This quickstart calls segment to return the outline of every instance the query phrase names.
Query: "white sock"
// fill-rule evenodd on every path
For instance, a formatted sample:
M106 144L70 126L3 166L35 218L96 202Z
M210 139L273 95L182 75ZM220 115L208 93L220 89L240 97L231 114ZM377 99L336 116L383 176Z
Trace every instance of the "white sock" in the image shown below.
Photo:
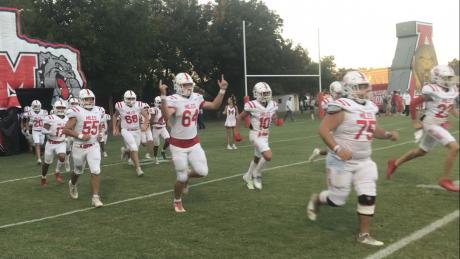
M61 162L60 160L57 160L56 168L55 172L59 173L60 172L60 168L61 169L65 162Z
M255 162L253 161L255 160L251 160L251 162L247 172L246 172L245 176L247 179L249 175L251 179L252 178L253 172L256 166Z
M266 160L262 157L261 157L255 168L253 172L252 171L253 178L260 177L262 176L262 171L266 163Z

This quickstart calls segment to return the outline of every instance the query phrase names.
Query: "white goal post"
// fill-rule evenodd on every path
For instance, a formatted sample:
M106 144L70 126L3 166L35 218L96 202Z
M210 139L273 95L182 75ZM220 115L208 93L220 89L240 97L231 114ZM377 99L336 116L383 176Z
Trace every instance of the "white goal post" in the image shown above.
M247 78L250 77L315 77L319 78L319 92L323 91L322 90L321 79L321 60L320 49L320 45L319 28L318 31L318 74L308 74L286 75L274 75L276 74L271 75L267 74L255 75L247 74L247 70L246 51L246 39L245 24L245 20L242 21L243 31L243 45L244 65L245 87L245 96L248 96Z

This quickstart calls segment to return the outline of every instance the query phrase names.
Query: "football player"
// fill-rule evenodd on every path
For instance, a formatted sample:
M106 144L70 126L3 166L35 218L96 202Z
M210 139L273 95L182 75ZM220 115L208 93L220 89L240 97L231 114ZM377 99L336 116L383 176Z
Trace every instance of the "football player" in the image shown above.
M107 115L106 112L104 108L99 106L98 107L101 113L101 123L100 142L99 142L103 156L104 157L108 157L108 155L105 149L105 146L107 142L108 136L108 121L112 120L111 119L111 117L108 113Z
M448 130L449 126L448 117L450 113L457 118L459 113L455 108L455 100L458 95L457 83L454 70L449 65L438 65L430 70L432 83L422 86L422 96L412 99L410 111L414 126L418 130L422 129L423 133L418 147L409 151L397 159L391 159L388 161L387 174L387 178L390 178L397 168L403 164L413 159L426 155L438 142L446 147L448 151L444 164L443 175L438 179L438 184L446 190L454 192L459 192L459 186L455 185L450 178L453 165L459 150L459 145L456 140ZM425 109L424 114L420 123L416 117L416 107L425 102Z
M27 115L28 122L29 128L29 133L32 133L33 142L35 147L35 154L37 159L37 163L40 164L42 163L41 156L41 147L44 143L44 136L41 131L43 127L43 118L48 115L47 111L41 108L41 104L39 100L34 100L31 104L31 111Z
M376 195L376 182L378 177L377 166L371 159L371 146L373 138L396 140L400 137L396 131L386 131L377 126L376 115L378 108L372 101L368 100L371 90L371 86L365 75L358 71L350 71L345 74L342 82L345 96L329 103L326 115L320 125L320 135L329 150L326 160L326 170L328 189L312 195L307 207L307 215L310 220L316 220L319 207L326 205L334 207L344 206L353 185L357 195L357 210L359 225L359 233L356 241L364 244L381 247L384 243L373 238L370 234L370 226L375 209Z
M322 105L323 110L324 109L325 113L327 113L327 107L328 103L333 101L334 100L341 98L343 94L343 88L341 82L337 81L335 81L330 84L329 89L330 94L331 92L330 98L324 99ZM327 148L315 148L312 153L308 159L308 162L311 162L319 156L321 155L323 156L327 155L328 151Z
M141 168L139 162L138 150L140 143L140 132L148 130L148 116L142 106L142 102L136 100L136 95L133 91L129 90L124 93L124 101L116 102L115 107L116 111L113 115L112 121L113 133L114 136L120 136L120 131L117 122L117 118L120 118L121 134L123 138L126 148L122 147L122 155L127 152L131 159L136 170L137 176L142 176L144 173ZM143 122L140 126L140 116L143 116Z
M174 198L173 207L178 214L186 211L183 206L182 201L183 191L187 192L187 184L190 177L205 177L208 173L208 168L206 156L200 144L197 134L197 121L200 108L215 110L219 108L221 104L227 88L228 84L223 75L218 82L220 89L219 93L212 102L205 101L202 95L193 92L194 82L190 75L186 73L180 73L175 76L174 87L176 94L166 97L167 87L160 80L161 108L165 120L170 122L171 126L170 148L176 172L176 180L174 188ZM189 167L190 162L191 170Z
M160 135L164 142L163 147L161 153L164 160L167 160L166 154L166 150L169 146L170 135L166 127L166 123L163 116L161 109L161 105L162 101L160 96L155 97L154 107L150 109L151 117L151 128L153 139L154 149L153 147L154 153L154 158L155 164L159 164L158 151L160 144Z
M66 150L66 137L63 131L67 121L66 113L67 105L65 101L59 100L54 103L53 109L54 113L45 117L43 122L43 126L42 133L47 136L47 142L45 146L44 158L44 162L42 165L42 169L41 186L47 186L47 181L46 176L48 172L49 166L52 164L55 154L58 158L55 174L55 178L57 183L62 183L62 178L60 172L61 167L65 164Z
M145 155L146 160L147 159L151 159L151 155L150 153L154 146L153 139L152 131L150 129L151 111L150 107L147 103L143 103L142 106L143 106L143 110L146 112L148 120L147 123L147 130L145 131L141 131L141 141L140 139L141 145L145 147L147 151ZM144 117L140 117L140 123L143 124L144 122Z
M99 134L101 131L100 121L101 123L101 114L99 109L95 107L95 95L90 89L82 89L79 94L80 100L80 106L72 107L67 112L68 121L65 126L64 131L65 134L74 138L72 149L72 155L74 167L74 172L71 173L71 179L69 182L69 193L72 199L78 199L77 182L79 177L83 172L87 162L91 175L91 186L92 194L91 205L97 208L104 206L99 197L100 181L99 176L101 171L100 167L101 157L100 147L98 141Z
M253 92L254 100L247 102L244 106L244 110L237 117L237 121L239 121L245 117L250 115L250 128L249 139L255 150L254 153L254 158L251 160L248 171L242 176L249 190L255 189L262 190L262 171L266 163L272 160L272 152L269 146L268 140L269 134L269 128L272 122L278 120L276 113L278 106L277 102L272 100L272 90L268 84L264 82L259 82L254 85Z

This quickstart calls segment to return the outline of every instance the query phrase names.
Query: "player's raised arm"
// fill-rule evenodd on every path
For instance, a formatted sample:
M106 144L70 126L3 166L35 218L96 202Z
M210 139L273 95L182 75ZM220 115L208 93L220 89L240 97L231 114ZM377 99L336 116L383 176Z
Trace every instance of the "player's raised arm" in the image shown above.
M168 121L171 116L171 115L175 113L175 108L171 107L168 107L167 100L166 101L167 94L167 90L168 86L162 83L162 80L160 80L159 83L159 88L160 92L161 102L160 108L162 112L164 120Z
M221 78L221 80L217 80L218 84L220 88L218 95L216 96L212 102L204 102L203 107L203 109L214 110L219 109L219 108L222 103L226 90L228 86L228 82L224 79L224 75L222 73Z

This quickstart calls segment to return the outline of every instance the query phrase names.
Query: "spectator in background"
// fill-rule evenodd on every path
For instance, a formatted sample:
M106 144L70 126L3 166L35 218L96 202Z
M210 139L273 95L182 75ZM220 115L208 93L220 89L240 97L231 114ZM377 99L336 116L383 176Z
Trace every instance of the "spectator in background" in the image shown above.
M386 101L386 114L387 116L391 116L391 111L392 107L391 103L392 98L392 94L388 93L387 93L385 97Z
M396 113L397 109L397 91L393 91L391 98L391 113L394 114Z
M292 96L291 98L290 96L286 102L285 106L286 112L284 116L284 120L285 122L288 116L293 123L295 121L293 117L292 110L293 112L293 107Z
M396 103L397 111L401 116L403 113L403 109L404 107L403 100L400 94L400 91L396 91Z
M409 109L410 107L411 97L408 91L407 91L403 94L402 98L404 103L404 114L407 116L409 116Z

